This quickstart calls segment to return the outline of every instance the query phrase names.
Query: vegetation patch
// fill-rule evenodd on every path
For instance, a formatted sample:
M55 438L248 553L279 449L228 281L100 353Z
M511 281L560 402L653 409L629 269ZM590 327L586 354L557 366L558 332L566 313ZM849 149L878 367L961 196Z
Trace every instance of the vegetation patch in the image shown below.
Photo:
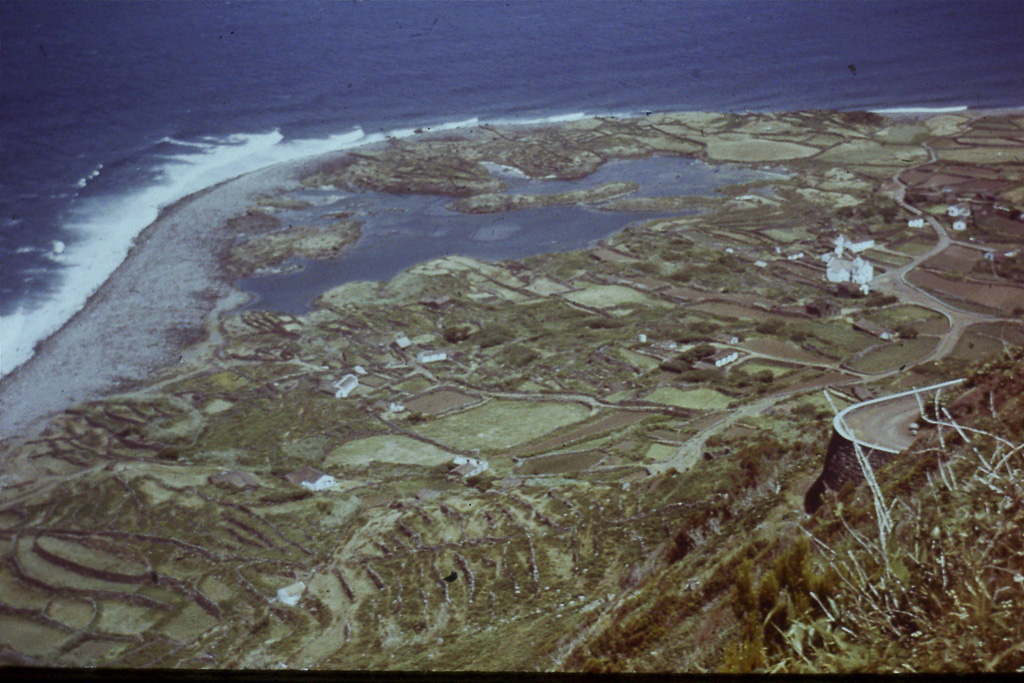
M457 449L477 449L495 451L513 447L564 426L584 419L589 413L588 408L576 403L509 401L497 400L416 428L419 433Z
M652 401L689 409L702 410L720 410L728 407L733 399L712 389L705 388L682 390L671 387L660 387L653 392L646 398Z

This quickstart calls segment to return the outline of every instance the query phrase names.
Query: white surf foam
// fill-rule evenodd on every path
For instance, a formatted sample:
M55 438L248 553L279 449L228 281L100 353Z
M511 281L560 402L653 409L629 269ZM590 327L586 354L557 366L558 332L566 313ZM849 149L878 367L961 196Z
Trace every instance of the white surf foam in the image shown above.
M929 113L939 114L944 113L953 113L967 111L968 105L957 105L959 106L935 107L901 107L877 109L869 110L873 113L884 114L906 114Z
M323 139L284 141L280 132L229 136L218 144L185 145L195 150L168 158L157 171L160 182L135 189L121 196L81 199L72 208L73 218L64 227L74 237L60 246L53 244L47 256L65 266L56 295L36 308L20 308L14 313L0 317L0 338L3 342L0 357L0 376L6 375L31 357L36 344L54 332L75 314L123 261L139 233L156 219L161 209L190 194L232 178L279 163L383 140L383 135L365 135L361 129L357 129Z
M120 196L79 199L72 207L73 218L65 227L73 237L60 249L53 245L48 256L64 266L63 279L56 294L44 304L31 309L19 308L15 313L0 317L0 338L3 342L0 357L0 377L11 372L31 357L36 345L65 324L110 276L126 257L136 237L156 219L161 209L191 194L224 181L276 164L416 134L417 130L433 132L477 127L482 121L473 118L367 135L361 128L319 139L285 140L279 131L257 134L239 134L220 139L206 137L196 142L167 137L159 141L189 150L180 154L162 157L158 169L159 182L134 189ZM540 118L494 120L489 122L501 125L531 125L566 122L586 118L585 113L571 113ZM99 174L102 167L77 183L80 187Z
M536 118L503 118L490 120L487 122L496 125L529 126L572 122L582 120L588 118L593 115L582 112L576 112Z

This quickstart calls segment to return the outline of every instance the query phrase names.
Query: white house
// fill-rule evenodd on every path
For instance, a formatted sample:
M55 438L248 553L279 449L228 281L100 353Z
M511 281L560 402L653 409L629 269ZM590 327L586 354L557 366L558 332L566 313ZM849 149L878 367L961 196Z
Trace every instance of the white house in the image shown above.
M358 378L352 374L347 374L332 385L336 388L335 398L347 398L358 385Z
M417 354L417 362L424 364L447 360L448 357L446 352L442 351L431 350L429 351L422 351Z
M970 216L971 210L969 206L961 204L962 205L952 205L947 208L947 215L950 217L965 217Z
M962 231L966 230L967 226L966 222L962 220L957 220L952 225L952 229L955 231Z
M279 602L291 606L296 605L304 592L306 587L304 582L299 581L283 588L279 589L277 593L277 598Z
M405 334L402 334L397 336L395 340L395 344L401 349L406 349L413 344Z
M840 235L834 241L835 246L834 250L835 256L842 257L844 253L844 249L847 249L853 253L859 253L874 247L875 243L873 239L864 240L859 242L854 242L850 241L844 236Z
M705 360L708 362L712 362L717 367L722 367L732 362L736 361L739 357L739 351L726 349L717 352Z
M313 482L304 482L301 484L303 487L313 491L319 491L328 489L334 487L337 483L336 479L331 475L325 474L320 477L320 478Z
M640 333L638 336L638 341L641 343L646 343L647 341L647 335L644 333Z
M318 491L327 489L336 485L336 479L332 476L315 469L307 466L304 466L285 476L285 479L292 483L313 491Z
M366 369L363 366L357 365L353 367L353 371L357 374L360 375L366 375L367 373Z
M767 267L768 263L762 260L759 260L754 262L755 267L763 268Z
M908 227L913 228L923 228L925 225L925 218L919 217L908 220Z
M852 253L860 253L874 247L876 242L872 239L870 239L857 242L847 242L846 246Z
M791 254L787 256L788 261L793 261L801 259L805 256L803 252L796 252L798 253Z
M402 404L394 402L390 402L388 410L392 413L400 413L405 411L405 406Z
M454 456L453 463L456 467L452 472L460 476L467 477L476 476L489 468L489 463L485 460L462 456Z

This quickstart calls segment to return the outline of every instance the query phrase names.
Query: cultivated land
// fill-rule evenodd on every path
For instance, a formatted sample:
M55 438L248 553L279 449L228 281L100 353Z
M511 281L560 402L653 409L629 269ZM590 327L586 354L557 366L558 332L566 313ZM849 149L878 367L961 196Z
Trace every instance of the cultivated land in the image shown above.
M36 433L8 434L0 446L0 656L5 662L89 666L695 671L858 667L856 658L803 657L824 641L792 631L811 610L807 586L845 602L800 540L806 533L837 534L831 508L822 522L803 516L803 494L819 472L832 425L825 388L838 407L872 396L960 377L977 361L1002 357L1024 345L1023 119L1015 114L888 119L872 114L810 112L783 114L656 114L639 118L596 118L548 128L482 128L459 136L403 140L322 163L283 194L259 197L229 223L232 243L218 252L221 271L233 276L294 266L293 258L330 259L359 239L359 217L324 215L322 227L293 221L311 191L361 190L450 195L453 210L485 214L573 205L596 211L659 211L588 249L493 263L455 255L416 265L388 282L352 283L323 292L304 316L258 311L209 315L180 358L127 390L60 411ZM629 176L587 191L511 195L491 164L513 167L531 178L582 179L606 162L669 154L774 172L768 179L723 188L711 197L631 198L641 187ZM821 258L839 234L876 244L862 255L876 270L868 297L827 282ZM997 633L991 656L966 663L967 668L1004 668L1020 661ZM313 492L285 478L303 466L332 475L336 485ZM867 625L844 623L867 669L876 659ZM488 469L468 478L452 472L455 456L487 460ZM954 232L946 207L969 204L966 230ZM277 600L277 591L300 580L305 588L295 606ZM959 667L938 648L915 668ZM1011 395L993 383L990 424ZM739 359L720 368L704 360L717 351L738 351ZM346 398L336 398L336 382L351 373L359 384ZM893 333L888 341L864 329L862 318ZM1001 600L1024 601L1020 587L1010 581ZM444 350L445 360L421 362L417 353ZM695 208L703 213L666 217L661 213ZM778 595L789 595L789 607L772 609ZM914 645L913 628L893 642Z

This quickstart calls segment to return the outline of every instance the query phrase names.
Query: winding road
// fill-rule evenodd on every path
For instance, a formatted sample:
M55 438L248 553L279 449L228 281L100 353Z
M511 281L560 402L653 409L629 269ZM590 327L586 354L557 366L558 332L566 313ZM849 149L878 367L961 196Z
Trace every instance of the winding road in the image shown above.
M901 177L904 172L937 161L934 151L926 142L921 144L928 154L927 160L899 171L892 176L895 186L894 201L908 213L924 218L937 235L937 241L931 248L902 266L887 271L872 280L871 285L874 290L897 297L901 304L914 304L946 316L950 326L931 353L900 369L877 374L855 373L861 377L842 384L854 384L868 379L877 380L905 372L913 366L947 357L955 348L966 328L977 323L1004 321L1008 319L965 310L940 299L908 282L906 275L956 242L951 237L939 220L906 202L907 187ZM915 441L909 426L919 417L918 394L958 384L961 380L954 381L855 404L837 414L837 430L847 438L867 447L894 453L903 451ZM748 416L761 414L776 403L808 389L797 388L754 401L739 408L716 423L700 431L685 442L666 460L648 467L650 471L658 472L673 468L684 472L698 462L709 437Z

